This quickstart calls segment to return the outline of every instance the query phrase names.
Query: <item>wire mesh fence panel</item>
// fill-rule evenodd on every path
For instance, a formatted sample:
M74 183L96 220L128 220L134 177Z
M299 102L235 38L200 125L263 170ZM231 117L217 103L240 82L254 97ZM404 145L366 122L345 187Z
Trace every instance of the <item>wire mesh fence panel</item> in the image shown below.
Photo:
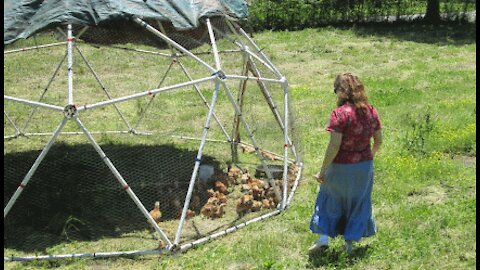
M96 28L73 27L74 34L83 33L75 42L71 52L64 45L40 48L37 43L53 44L64 38L64 32L39 34L36 40L21 41L22 45L38 46L33 50L9 53L17 44L7 46L5 55L5 77L4 134L13 136L4 136L4 222L5 228L4 255L13 257L163 249L186 248L244 226L250 222L263 219L282 210L280 202L290 195L299 178L301 163L291 141L298 141L291 117L292 111L286 95L286 81L270 61L248 36L235 26L217 18L212 20L209 32L207 21L195 30L177 31L166 23L147 22L156 29L149 32L134 25L102 25ZM283 187L285 164L288 171L286 195ZM73 65L69 71L65 55L72 55ZM21 127L17 133L15 126Z

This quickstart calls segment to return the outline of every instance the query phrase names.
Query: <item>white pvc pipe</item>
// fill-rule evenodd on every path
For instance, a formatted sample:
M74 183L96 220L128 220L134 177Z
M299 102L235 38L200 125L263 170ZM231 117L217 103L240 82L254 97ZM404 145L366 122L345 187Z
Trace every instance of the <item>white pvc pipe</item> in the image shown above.
M89 105L84 105L77 108L77 112L89 109L97 108L98 107L102 107L116 103L123 102L128 100L137 98L149 95L153 95L158 93L172 90L189 86L191 85L205 82L210 81L216 78L216 76L211 76L205 78L199 79L192 81L178 84L166 87L151 90L119 98L114 99L93 104Z
M195 140L200 141L203 139L199 138L185 136L182 136L172 135L173 138L188 140ZM230 140L218 140L210 139L206 139L206 141L215 142L226 143L230 143Z
M60 62L57 66L52 76L43 91L38 101L39 102L41 102L43 100L44 96L48 90L51 84L55 78L59 71L63 63L67 57L67 55L66 53ZM34 107L26 121L24 126L23 129L23 130L27 130L27 128L33 116L37 109L37 107Z
M190 248L208 241L233 232L250 224L256 222L267 219L268 218L278 214L282 211L279 210L275 210L271 212L261 216L239 224L231 227L227 229L216 233L197 240L187 244L181 246L180 251L184 251Z
M298 172L296 177L295 182L290 192L289 197L287 200L287 207L290 205L293 198L293 196L299 184L299 181L301 177L303 169L303 162L302 164L301 162L297 164L298 168Z
M268 64L269 62L269 66L271 66L280 77L284 77L282 74L270 60L262 51L258 46L248 35L240 26L237 26L238 31L242 34L257 51ZM227 24L230 24L231 22L227 20Z
M169 251L165 249L159 250L140 250L132 251L110 252L84 253L63 254L55 255L26 256L20 257L16 256L4 257L4 262L7 261L13 262L14 261L24 261L47 260L63 259L80 258L104 258L108 257L131 256L155 254L169 253Z
M158 52L146 50L141 49L129 48L122 47L116 46L107 46L105 47L110 47L115 49L119 49L129 51L138 52L148 54L158 55L160 56L171 57L171 54L169 54ZM105 45L101 45L99 46L103 46Z
M79 47L75 45L75 47L82 59L85 63L95 78L96 80L100 85L105 94L106 94L107 98L111 100L112 98L110 94L107 90L105 86L89 62L83 54ZM113 104L113 105L115 109L126 126L127 126L128 130L132 130L132 128L127 120L116 104Z
M135 16L134 21L145 28L150 32L162 39L169 44L170 44L178 50L193 58L196 61L207 68L211 73L212 74L216 72L216 70L208 64L185 48L168 37L167 36L137 17L136 18Z
M73 116L78 125L82 130L92 145L107 166L113 174L122 187L127 193L150 224L155 230L155 231L159 233L162 239L168 243L168 246L171 246L172 244L165 233L160 229L158 225L149 213L145 208L139 199L113 164L83 124L77 116Z
M285 159L284 161L284 165L283 180L284 178L283 192L282 209L286 209L287 198L288 176L288 148L290 144L290 142L288 134L288 124L289 118L288 120L289 115L288 106L288 83L284 77L284 85L283 83L284 88L284 129L283 127L284 135L284 155Z
M5 117L6 115L7 120L10 124L15 130L15 136L17 136L22 133L20 131L17 127L13 121L5 111L4 112Z
M231 141L231 139L215 113L214 111L213 114L214 119L226 137L228 141ZM202 93L196 84L193 85L193 86L199 96L202 100L202 101L207 108L208 110L210 107L210 106ZM182 70L190 81L194 80L193 79L182 63L179 60L178 63Z
M207 137L211 119L216 102L220 86L220 82L218 78L217 80L213 94L210 107L203 132L202 138L197 155L193 172L190 181L189 186L185 200L183 209L178 228L176 234L174 242L175 245L178 245L179 243L182 230L186 217L186 213L187 213L190 201L193 191L197 174L200 164L202 156L203 150Z
M231 148L232 163L238 162L238 144L241 140L239 130L240 121L236 113L233 119L232 141ZM240 110L243 110L244 94L245 96L247 80L240 80L239 82L237 96L237 102L239 105ZM248 56L245 52L242 52L242 70L241 75L248 76L248 64L247 60Z
M262 92L266 98L269 105L280 127L284 133L287 132L288 134L288 127L285 126L281 118L276 105L271 95L268 90L267 86L262 81L258 81L259 86ZM250 61L252 72L256 77L261 77L261 74L257 67L255 63L250 59ZM291 148L294 155L296 161L298 162L298 156L294 145L288 136L288 144ZM282 84L284 89L288 94L288 83L284 77L280 80L285 82ZM285 102L287 103L285 106L288 106L288 98ZM286 122L289 116L285 115ZM288 109L287 107L284 113L287 113Z
M273 64L267 62L263 60L258 56L254 53L249 50L248 46L231 38L226 34L219 30L214 27L222 36L230 41L246 52L253 57L254 57L266 67L274 74L279 78L283 77L282 76L276 69L273 65Z
M94 131L89 133L93 134L128 134L133 133L130 131ZM52 135L52 133L44 132L38 132L36 133L23 133L23 135L27 137L30 136L45 136ZM82 135L85 133L81 132L62 132L59 134L64 135ZM140 132L136 132L133 134L140 135L152 135L152 133Z
M261 153L259 149L258 144L253 134L240 109L238 105L235 101L231 93L231 92L225 82L222 81L223 86L227 95L227 96L234 107L236 113L240 120L243 124L245 129L249 135L250 138L254 147L256 153L261 162L267 176L272 186L277 199L280 203L281 197L272 175L269 168L265 161L265 159Z
M31 47L22 48L20 49L16 49L4 51L4 55L7 54L19 52L21 52L38 49L50 47L64 45L68 43L66 42L60 42L56 43L48 44L44 45L40 45Z
M259 81L277 83L282 83L282 80L280 79L273 79L248 76L234 75L226 74L226 78L229 79L249 80L254 81Z
M48 152L64 126L67 123L68 119L67 117L64 117L52 136L47 143L40 154L37 158L25 177L17 189L8 202L4 209L4 220L20 195L21 194L40 164Z
M68 102L69 106L74 104L73 97L73 44L72 25L68 23L67 30L67 51L68 71Z
M133 129L136 130L142 121L145 116L147 111L153 102L154 98L155 100L155 95L152 95L149 101L142 112L142 113L139 118ZM172 67L174 63L174 61L172 61L168 67L164 75L158 84L157 87L158 88L162 85Z
M217 70L218 71L222 70L221 69L221 66L216 43L215 38L211 24L209 18L206 19L208 31L210 38L212 48L214 55L215 62Z
M51 109L57 111L63 112L64 110L64 108L59 106L42 103L28 100L4 95L4 100L8 100L12 101L40 107Z

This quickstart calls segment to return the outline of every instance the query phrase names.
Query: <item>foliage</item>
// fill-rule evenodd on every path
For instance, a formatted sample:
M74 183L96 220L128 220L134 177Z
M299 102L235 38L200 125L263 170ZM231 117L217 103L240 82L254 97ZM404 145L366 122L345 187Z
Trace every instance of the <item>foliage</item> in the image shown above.
M426 13L426 1L412 0L386 0L388 1L372 0L361 1L355 0L285 0L280 1L276 0L251 0L249 9L250 17L247 24L253 29L258 31L264 29L283 30L287 29L292 30L335 24L349 23L376 22L388 22L394 19L409 20L413 18L409 15L422 14ZM440 13L444 13L448 15L446 19L451 20L458 18L458 14L465 14L465 12L475 10L476 3L468 0L445 0L440 2Z

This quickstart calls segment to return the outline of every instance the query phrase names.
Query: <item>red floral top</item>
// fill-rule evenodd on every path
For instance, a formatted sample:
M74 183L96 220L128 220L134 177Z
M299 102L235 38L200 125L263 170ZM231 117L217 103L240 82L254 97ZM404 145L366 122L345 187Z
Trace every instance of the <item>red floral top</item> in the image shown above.
M346 103L332 111L329 123L325 129L330 132L333 131L342 133L342 140L339 151L333 162L336 163L355 163L367 160L373 160L373 156L370 145L370 140L376 130L381 129L381 122L377 111L373 106L369 105L365 115L357 115L355 105Z

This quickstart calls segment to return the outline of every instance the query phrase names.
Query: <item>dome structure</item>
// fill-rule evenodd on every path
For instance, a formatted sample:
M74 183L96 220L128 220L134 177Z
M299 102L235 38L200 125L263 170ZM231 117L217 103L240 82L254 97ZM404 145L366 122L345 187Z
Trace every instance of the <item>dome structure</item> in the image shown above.
M181 251L287 210L300 179L303 165L288 92L288 81L239 23L248 16L246 1L158 1L148 0L76 1L5 1L4 16L4 261L152 254Z

